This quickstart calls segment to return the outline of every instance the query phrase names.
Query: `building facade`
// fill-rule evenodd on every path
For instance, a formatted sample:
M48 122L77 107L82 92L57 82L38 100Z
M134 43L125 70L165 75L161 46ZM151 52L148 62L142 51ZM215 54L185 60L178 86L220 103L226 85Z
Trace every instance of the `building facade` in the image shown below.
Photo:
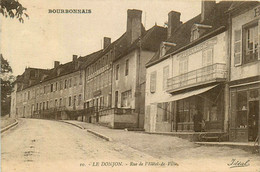
M11 97L12 97L11 104L11 115L17 117L33 117L37 118L60 119L74 119L78 118L77 113L78 110L82 110L84 106L84 82L85 72L80 67L86 59L84 58L79 58L75 55L73 55L73 60L70 62L65 64L61 64L55 60L54 68L50 69L43 69L27 68L24 73L20 76L18 76ZM95 55L95 54L90 55L89 58Z
M260 122L259 113L260 77L259 79L260 69L260 56L259 52L260 32L260 6L259 2L255 2L235 2L229 11L230 17L230 54L231 58L230 69L230 84L229 82L230 90L230 141L241 141L245 142L250 141L256 141L257 137L259 138Z
M227 33L228 15L224 12L229 9L231 2L221 2L217 3L213 1L202 1L202 10L201 14L182 24L180 21L180 13L173 11L168 14L168 38L161 45L160 51L149 62L146 66L147 70L146 98L145 103L146 108L145 119L145 130L151 132L213 132L224 133L228 131L228 95L227 76L228 68L227 64L228 60L228 31Z
M86 73L85 98L85 107L93 113L86 121L94 123L98 123L113 128L124 128L128 127L133 128L138 127L143 128L144 106L144 102L145 96L144 92L145 88L145 64L154 54L158 48L159 43L165 38L166 32L164 27L155 26L147 31L146 31L141 22L142 11L134 9L127 11L127 28L125 33L115 41L111 43L111 39L107 38L104 38L104 47L96 58L86 64L85 69ZM140 41L142 45L140 47Z

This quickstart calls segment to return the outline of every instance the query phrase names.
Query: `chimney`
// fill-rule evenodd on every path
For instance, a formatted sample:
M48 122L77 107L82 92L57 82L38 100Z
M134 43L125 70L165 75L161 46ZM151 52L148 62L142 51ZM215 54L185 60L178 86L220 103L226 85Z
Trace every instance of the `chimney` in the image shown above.
M208 17L209 16L213 14L214 14L214 8L216 4L216 1L214 0L202 0L201 3L201 20L200 22L202 23L206 21Z
M107 37L104 37L103 42L103 49L104 49L110 45L111 43L111 38Z
M142 25L141 21L142 19L142 11L134 9L128 9L127 12L127 32L126 30L127 37L127 41L128 45L129 45L135 41L140 35L141 37Z
M181 24L180 19L180 17L181 13L174 11L172 11L168 13L168 25L167 34L167 38L170 38L172 35L175 29Z
M73 55L73 59L71 60L76 61L77 59L77 55Z
M54 68L58 67L60 64L60 62L58 61L54 61Z

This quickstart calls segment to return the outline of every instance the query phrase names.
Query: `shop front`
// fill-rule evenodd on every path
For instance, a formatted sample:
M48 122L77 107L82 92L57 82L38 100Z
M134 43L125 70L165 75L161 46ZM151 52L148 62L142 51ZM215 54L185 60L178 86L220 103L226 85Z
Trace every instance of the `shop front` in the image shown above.
M224 84L218 84L195 89L191 90L187 90L181 93L175 94L168 98L167 101L163 102L157 104L156 123L155 131L160 132L166 131L177 132L223 132L224 128Z
M200 94L183 99L177 101L177 106L175 126L173 126L175 131L185 131L206 132L220 132L223 130L224 110L224 98L223 100L224 95L223 86L220 85Z
M237 86L231 86L231 109L230 130L230 141L245 142L256 141L257 138L259 134L259 97L260 89L259 84L247 84L249 85L244 85L236 87Z

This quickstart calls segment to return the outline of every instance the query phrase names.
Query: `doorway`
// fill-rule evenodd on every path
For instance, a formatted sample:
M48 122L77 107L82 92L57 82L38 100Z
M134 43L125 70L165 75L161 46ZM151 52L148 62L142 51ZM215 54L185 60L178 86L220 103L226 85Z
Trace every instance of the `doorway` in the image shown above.
M259 113L259 101L249 101L249 106L248 123L248 141L255 141L258 135L258 127L259 123L258 125Z

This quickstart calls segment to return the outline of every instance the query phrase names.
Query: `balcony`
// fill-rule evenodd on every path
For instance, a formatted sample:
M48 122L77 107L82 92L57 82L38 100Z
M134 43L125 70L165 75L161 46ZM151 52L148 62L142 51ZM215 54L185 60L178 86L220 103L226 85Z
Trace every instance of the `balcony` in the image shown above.
M180 91L178 90L185 89L191 87L200 85L214 82L218 82L225 81L227 73L226 68L226 64L218 63L216 63L211 65L195 70L179 75L175 77L169 78L167 81L167 92Z

